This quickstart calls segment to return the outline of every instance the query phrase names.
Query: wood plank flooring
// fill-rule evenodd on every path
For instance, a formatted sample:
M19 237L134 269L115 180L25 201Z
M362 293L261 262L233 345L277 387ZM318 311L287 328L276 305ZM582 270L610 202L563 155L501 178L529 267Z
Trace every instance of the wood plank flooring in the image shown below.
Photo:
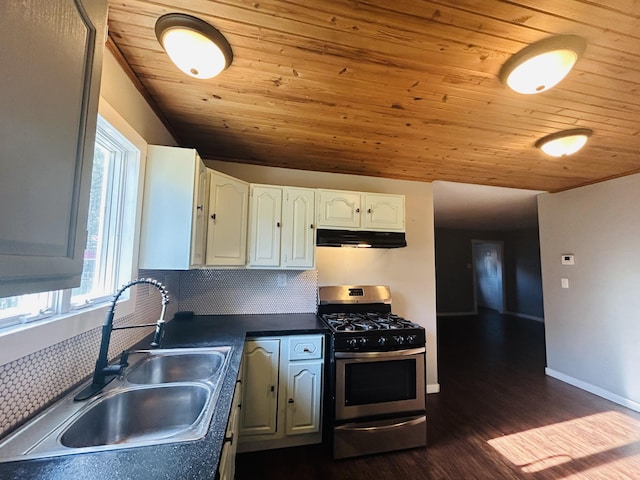
M510 479L549 480L553 479L640 480L640 414L561 382L545 375L544 324L484 310L479 316L439 318L438 323L438 345L440 394L427 395L428 447L339 461L332 460L328 448L319 445L238 455L236 480L272 479L411 480L493 480Z

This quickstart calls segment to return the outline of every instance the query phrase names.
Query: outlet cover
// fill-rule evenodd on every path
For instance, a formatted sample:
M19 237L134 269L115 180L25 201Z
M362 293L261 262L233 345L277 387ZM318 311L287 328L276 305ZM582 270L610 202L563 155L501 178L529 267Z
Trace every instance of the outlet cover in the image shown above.
M575 263L575 258L573 254L563 254L561 258L561 261L562 265L574 265Z

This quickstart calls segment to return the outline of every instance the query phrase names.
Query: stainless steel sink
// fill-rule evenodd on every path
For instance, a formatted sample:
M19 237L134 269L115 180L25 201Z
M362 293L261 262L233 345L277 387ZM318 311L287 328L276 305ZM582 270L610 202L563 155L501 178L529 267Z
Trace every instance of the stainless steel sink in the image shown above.
M228 367L231 346L190 349L164 349L130 352L129 365L122 375L106 386L103 392L88 400L79 402L72 400L76 392L72 392L12 434L0 442L0 462L12 461L148 445L198 440L206 435L213 415L223 379Z
M220 351L212 351L208 352L194 352L188 353L174 352L149 355L140 362L132 367L130 373L125 373L125 380L134 384L158 384L175 382L204 380L214 377L223 366L226 355Z
M206 386L198 384L182 384L117 391L102 397L77 417L60 437L60 442L63 446L71 448L81 448L106 445L152 443L157 440L180 435L193 428L207 405L210 393Z

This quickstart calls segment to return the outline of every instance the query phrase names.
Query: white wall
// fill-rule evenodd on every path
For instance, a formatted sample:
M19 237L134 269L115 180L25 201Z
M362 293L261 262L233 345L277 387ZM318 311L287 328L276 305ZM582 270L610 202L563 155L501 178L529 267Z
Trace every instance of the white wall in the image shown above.
M640 175L633 175L561 193L539 195L538 202L548 373L559 378L640 411L640 377L638 367L640 363L640 216L638 208L640 201ZM561 266L561 254L575 254L575 266ZM561 278L569 279L569 289L561 289Z
M432 184L428 183L386 179L370 177L316 172L227 163L218 161L207 161L208 166L249 182L317 188L327 188L382 193L404 194L406 198L406 235L408 247L397 249L362 249L322 247L317 250L318 285L361 284L369 285L381 284L391 286L393 311L425 327L427 336L427 383L429 392L439 392L437 373L434 236Z
M141 136L150 144L177 146L176 142L164 125L155 114L144 98L136 88L108 49L105 49L104 54L100 96L110 104L137 132Z

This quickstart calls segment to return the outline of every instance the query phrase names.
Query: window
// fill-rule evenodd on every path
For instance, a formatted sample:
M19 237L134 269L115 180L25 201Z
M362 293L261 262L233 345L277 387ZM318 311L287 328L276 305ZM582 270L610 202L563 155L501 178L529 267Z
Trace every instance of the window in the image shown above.
M4 298L0 299L0 328L31 322L70 312L109 301L118 288L129 281L134 275L134 245L137 215L138 191L141 151L101 116L99 116L96 137L85 251L81 285L74 289ZM121 298L126 299L129 292Z

